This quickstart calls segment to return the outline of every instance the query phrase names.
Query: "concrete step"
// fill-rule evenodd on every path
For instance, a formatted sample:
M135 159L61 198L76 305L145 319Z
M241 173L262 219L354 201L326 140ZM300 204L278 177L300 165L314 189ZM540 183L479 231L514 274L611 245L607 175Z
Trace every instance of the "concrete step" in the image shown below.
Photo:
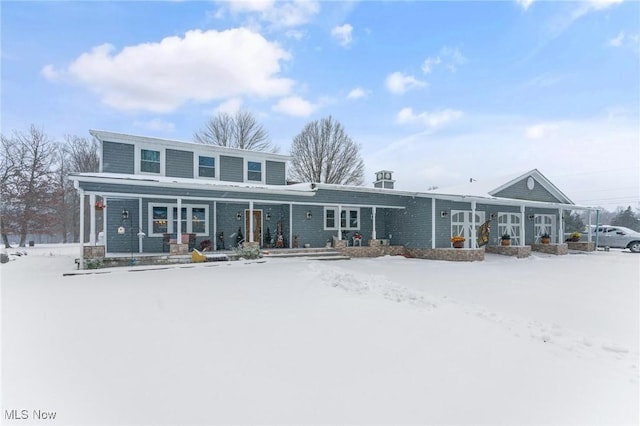
M287 258L300 257L317 260L340 260L349 259L349 257L343 255L338 251L332 248L311 248L307 249L266 249L262 251L263 258Z

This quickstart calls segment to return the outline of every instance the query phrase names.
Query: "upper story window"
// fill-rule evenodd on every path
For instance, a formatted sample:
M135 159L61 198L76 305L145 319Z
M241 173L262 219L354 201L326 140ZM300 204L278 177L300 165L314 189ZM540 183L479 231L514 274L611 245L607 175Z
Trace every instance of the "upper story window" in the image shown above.
M160 173L160 151L141 149L140 166L140 172L156 173Z
M215 157L199 156L198 176L200 177L215 178Z
M248 161L247 164L247 181L255 181L262 182L262 162Z

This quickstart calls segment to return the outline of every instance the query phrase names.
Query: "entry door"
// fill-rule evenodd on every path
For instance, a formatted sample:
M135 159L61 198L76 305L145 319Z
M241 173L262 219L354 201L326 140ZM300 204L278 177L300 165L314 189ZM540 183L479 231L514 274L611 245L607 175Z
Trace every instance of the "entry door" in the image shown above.
M518 246L521 244L520 239L520 229L521 216L516 213L499 213L498 218L498 239L503 235L507 234L511 236L511 245Z
M254 235L253 242L258 242L261 246L262 232L262 210L253 210L253 227ZM251 218L249 210L245 210L245 241L249 241L250 222L249 221Z
M476 246L473 233L472 232L472 211L451 210L451 236L460 235L465 237L464 248L475 248ZM479 227L485 222L485 211L476 211L475 222L476 236Z
M546 233L551 237L551 242L554 243L556 242L556 216L552 214L536 214L534 217L534 225L535 243L540 243L540 236Z

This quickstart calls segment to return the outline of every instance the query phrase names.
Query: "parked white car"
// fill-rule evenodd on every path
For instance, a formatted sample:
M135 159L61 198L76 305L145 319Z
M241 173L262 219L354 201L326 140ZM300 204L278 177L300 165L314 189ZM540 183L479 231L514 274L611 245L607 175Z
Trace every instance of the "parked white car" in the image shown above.
M627 248L636 253L640 253L640 233L626 227L616 226L602 225L597 227L598 237L598 244L600 247L623 248ZM593 230L595 233L595 226Z

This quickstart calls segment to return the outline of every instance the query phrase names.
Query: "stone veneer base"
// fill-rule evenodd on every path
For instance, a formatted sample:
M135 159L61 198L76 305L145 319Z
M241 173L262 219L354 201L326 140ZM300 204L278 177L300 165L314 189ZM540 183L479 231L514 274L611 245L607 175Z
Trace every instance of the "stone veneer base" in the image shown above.
M559 244L532 244L531 247L532 251L542 252L543 253L557 255L564 255L568 254L568 243L561 243Z
M105 248L104 244L99 246L83 246L83 254L84 258L104 258L105 256Z
M180 255L187 254L188 252L188 244L184 244L172 243L170 245L170 255Z
M491 253L509 256L520 258L526 258L530 256L531 252L531 246L495 246L489 245L485 247L487 253Z
M460 262L483 261L485 257L485 248L475 249L464 249L447 248L425 249L414 249L406 249L408 256L416 258L434 260L459 261Z
M567 242L568 250L584 251L588 252L595 251L595 242L579 241L577 242Z

